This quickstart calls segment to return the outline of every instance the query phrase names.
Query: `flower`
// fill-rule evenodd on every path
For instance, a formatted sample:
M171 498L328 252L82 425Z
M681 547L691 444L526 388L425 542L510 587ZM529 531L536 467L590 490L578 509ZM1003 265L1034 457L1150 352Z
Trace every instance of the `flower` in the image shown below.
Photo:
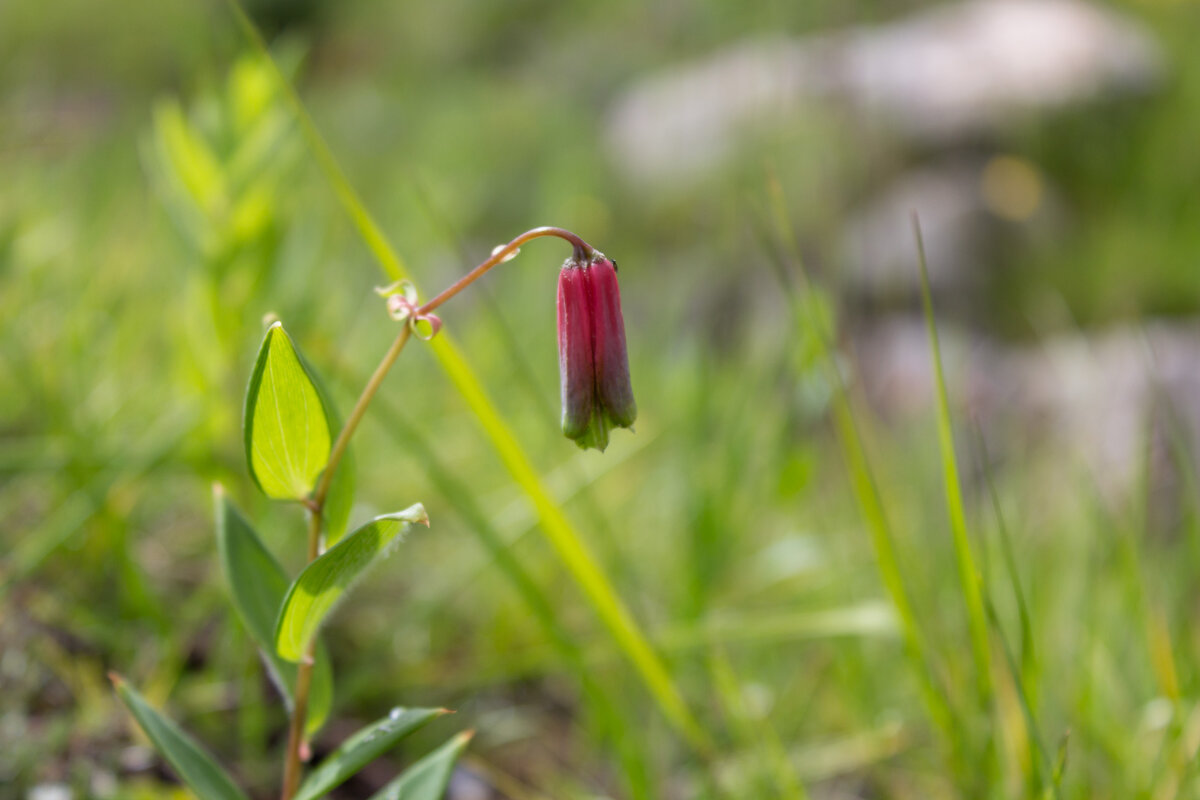
M615 264L602 254L594 251L587 257L575 256L565 262L559 276L557 303L558 340L562 403L562 427L564 434L583 448L594 447L602 451L607 447L610 427L631 428L637 415L630 380L622 314Z

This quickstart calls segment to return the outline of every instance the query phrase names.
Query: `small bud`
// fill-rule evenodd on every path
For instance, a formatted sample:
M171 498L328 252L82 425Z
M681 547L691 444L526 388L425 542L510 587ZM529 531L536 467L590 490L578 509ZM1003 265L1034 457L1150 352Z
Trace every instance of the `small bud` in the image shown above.
M420 303L415 285L407 280L400 280L386 287L378 287L374 290L379 296L385 298L388 314L393 320L408 324L415 336L428 341L438 334L442 324L440 318L431 313L420 313Z
M563 432L582 448L594 447L603 451L607 445L611 427L631 428L637 415L630 380L622 314L615 265L601 253L594 253L588 258L573 257L565 262L559 277L557 309Z

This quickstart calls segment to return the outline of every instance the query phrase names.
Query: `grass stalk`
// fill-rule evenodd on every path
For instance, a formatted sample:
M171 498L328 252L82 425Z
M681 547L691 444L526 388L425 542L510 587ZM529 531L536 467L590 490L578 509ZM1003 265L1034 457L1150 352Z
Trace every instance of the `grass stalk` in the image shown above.
M987 618L982 597L980 574L975 565L968 534L958 468L949 403L936 324L933 309L924 244L918 220L914 214L912 221L916 241L923 308L929 335L931 355L934 371L937 404L937 427L946 501L960 585L965 603L975 671L977 699L980 709L990 709L992 695L991 662Z

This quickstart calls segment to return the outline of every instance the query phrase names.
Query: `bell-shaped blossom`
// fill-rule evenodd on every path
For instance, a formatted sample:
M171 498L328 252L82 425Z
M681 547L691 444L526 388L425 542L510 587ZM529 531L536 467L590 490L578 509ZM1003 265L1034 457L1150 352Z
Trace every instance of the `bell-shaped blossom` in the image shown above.
M566 261L559 276L557 306L558 338L562 402L562 426L564 434L583 448L594 447L603 451L607 447L611 427L632 428L636 413L629 372L623 319L615 264L600 253L594 253L588 258L575 257Z

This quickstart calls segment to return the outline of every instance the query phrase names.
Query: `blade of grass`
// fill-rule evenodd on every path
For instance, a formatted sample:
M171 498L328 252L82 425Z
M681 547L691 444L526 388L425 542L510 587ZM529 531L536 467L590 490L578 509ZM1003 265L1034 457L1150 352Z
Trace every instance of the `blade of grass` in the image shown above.
M989 466L986 444L980 429L975 426L975 438L983 475L993 513L996 520L1005 572L1016 602L1020 632L1020 660L1023 678L1035 707L1037 702L1036 682L1037 672L1037 658L1034 644L1032 623L1027 600L1020 578L1012 542Z
M945 495L961 589L966 607L975 670L977 698L981 710L991 705L992 683L987 621L980 586L980 575L975 566L968 534L953 435L953 431L939 341L934 317L925 250L918 219L914 213L912 223L916 242L923 309L929 334L937 397L937 427L940 453L942 461Z
M1017 604L1021 630L1022 658L1019 663L1004 631L986 581L981 586L987 616L999 640L1015 688L1027 731L1030 760L1034 766L1033 775L1037 789L1044 790L1047 781L1054 796L1061 800L1059 782L1053 778L1054 768L1038 722L1028 685L1035 663L1031 626L1027 606L1017 570L1008 530L988 464L980 431L976 428L983 474L1000 536L1007 576Z
M1019 665L1001 625L994 604L989 596L985 596L986 611L1001 644L1003 653L1014 683L1027 730L1034 767L1034 775L1038 788L1042 789L1048 777L1054 775L1054 770L1025 686ZM1049 787L1055 798L1062 799L1058 779L1049 778Z
M960 771L970 767L963 759L955 714L943 689L938 683L932 654L916 617L900 567L890 523L857 424L842 374L828 332L816 329L815 336L833 391L831 407L835 429L856 498L868 529L882 581L901 624L906 653L915 668L923 701L932 720L941 732ZM794 267L794 273L780 263L777 276L795 316L806 321L820 318L815 302L812 287L800 255L800 249L790 225L781 185L772 175L768 182L769 204L779 237L787 251L786 257Z
M543 474L543 482L561 507L576 502L585 485L591 485L617 471L655 442L655 432L641 429L635 442L628 440L606 451L602 465L592 462L586 470L573 461L579 456L572 456L566 463ZM524 493L507 486L486 498L479 498L476 503L491 509L489 523L498 538L499 545L509 549L518 548L529 535L537 531L539 522ZM480 572L490 566L487 560L464 555L429 584L428 594L430 607L452 603L462 592L470 589ZM394 436L399 442L404 437L397 432Z
M463 398L474 413L514 481L524 490L535 507L544 532L618 645L633 664L668 718L695 748L703 752L711 750L708 737L685 704L664 664L659 658L590 553L581 536L576 532L544 486L509 428L499 417L481 385L450 338L442 334L432 343L434 353Z
M713 751L710 739L684 701L663 661L659 658L577 532L547 492L520 444L502 419L474 373L448 333L444 331L429 343L433 354L475 416L479 424L516 483L526 492L538 513L544 532L610 633L626 655L668 720L698 752L707 756ZM230 7L247 36L270 65L284 95L300 123L303 135L361 237L388 277L397 281L408 276L403 263L360 199L292 87L277 67L262 37L237 0L228 0Z
M1000 541L1005 572L1017 606L1021 646L1019 664L1006 637L988 589L990 578L985 566L983 592L988 617L1002 645L1028 732L1026 739L1035 788L1040 790L1053 771L1047 749L1036 721L1037 692L1037 666L1029 610L1019 576L1011 539L989 465L985 443L979 427L975 425L974 430L981 467ZM1057 782L1051 782L1052 791L1057 797L1059 789Z

